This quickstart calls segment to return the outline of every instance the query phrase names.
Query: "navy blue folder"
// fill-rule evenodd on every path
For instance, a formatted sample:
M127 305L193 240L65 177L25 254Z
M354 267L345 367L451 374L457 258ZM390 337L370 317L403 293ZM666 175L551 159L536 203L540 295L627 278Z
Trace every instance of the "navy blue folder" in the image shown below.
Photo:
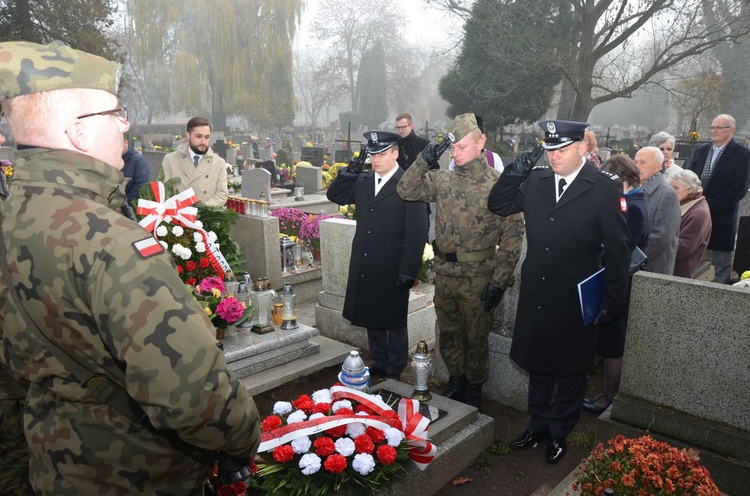
M578 284L578 292L581 309L583 323L584 327L590 325L595 320L600 308L605 286L604 275L604 267Z

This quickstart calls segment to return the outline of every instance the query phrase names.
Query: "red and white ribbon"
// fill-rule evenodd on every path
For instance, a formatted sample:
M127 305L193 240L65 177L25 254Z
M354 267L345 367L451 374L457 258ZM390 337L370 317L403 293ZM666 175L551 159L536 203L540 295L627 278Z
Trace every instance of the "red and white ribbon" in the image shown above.
M231 269L215 243L209 241L206 231L197 225L197 208L190 206L199 200L191 187L186 190L167 199L164 184L160 182L150 182L155 201L139 199L137 207L137 214L146 216L138 223L157 238L156 229L162 222L169 222L196 230L200 233L206 248L206 255L217 274L221 279Z
M357 422L383 430L390 427L402 430L409 445L409 456L421 470L425 469L437 454L437 447L427 440L429 420L418 412L419 406L419 401L404 398L400 399L398 415L399 419L384 417L387 407L385 408L376 402L366 393L341 386L335 386L330 389L334 401L342 399L352 399L372 410L376 415L356 415L352 414L328 416L302 422L287 425L262 434L258 453L266 452L301 437L318 434L339 426Z

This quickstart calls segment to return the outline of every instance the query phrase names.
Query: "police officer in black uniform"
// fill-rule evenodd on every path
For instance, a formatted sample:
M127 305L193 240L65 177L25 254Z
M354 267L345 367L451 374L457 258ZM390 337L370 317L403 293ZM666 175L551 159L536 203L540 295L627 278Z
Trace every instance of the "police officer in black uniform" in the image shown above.
M625 201L622 197L622 184L617 176L597 169L584 158L588 148L583 139L587 123L557 120L538 123L545 132L544 145L549 166L530 167L529 162L517 161L506 169L491 191L487 205L492 212L505 216L523 211L525 215L528 249L522 269L519 301L510 358L529 373L528 409L530 416L528 426L522 436L510 443L511 449L528 449L536 446L541 439L549 437L545 460L556 464L565 454L567 437L578 421L587 385L587 374L593 362L598 325L608 322L621 313L627 292L630 255ZM578 284L605 265L605 287L599 312L592 324L584 326L577 288Z

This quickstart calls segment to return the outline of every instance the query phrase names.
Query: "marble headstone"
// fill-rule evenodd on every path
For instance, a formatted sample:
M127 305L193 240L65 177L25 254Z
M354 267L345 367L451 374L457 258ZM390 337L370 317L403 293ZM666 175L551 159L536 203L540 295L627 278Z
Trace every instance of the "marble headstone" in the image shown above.
M241 193L244 198L255 199L260 199L262 192L267 202L271 197L271 174L267 170L260 168L255 169L241 171L242 177Z
M296 168L296 177L297 183L301 185L306 193L314 193L322 190L322 169L317 167L307 166L302 166L298 165Z

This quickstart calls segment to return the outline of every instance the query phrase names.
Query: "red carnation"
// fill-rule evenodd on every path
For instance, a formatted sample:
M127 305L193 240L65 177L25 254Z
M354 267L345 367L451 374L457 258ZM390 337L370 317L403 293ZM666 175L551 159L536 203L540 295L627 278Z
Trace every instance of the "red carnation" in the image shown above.
M191 286L195 286L197 283L197 279L195 278L189 278L186 283L187 285Z
M208 258L204 257L200 259L199 264L200 268L204 269L208 267L210 265L210 261Z
M313 411L315 407L315 403L311 400L304 400L306 401L301 401L297 403L294 406L299 410L303 410L306 414L310 415Z
M334 453L335 451L335 445L333 440L330 437L324 436L315 440L314 443L315 453L320 457L325 457Z
M395 411L388 409L384 412L383 417L398 420L400 421L398 415Z
M375 443L381 443L385 440L385 436L382 430L369 426L371 427L367 427L366 432L371 438Z
M374 414L373 410L368 407L364 405L360 404L354 410L358 413L363 412L369 415L374 415Z
M312 398L308 395L300 395L298 399L292 402L293 406L298 409L300 409L299 404L307 402L312 402Z
M348 408L339 408L335 413L335 415L354 415L354 411Z
M328 471L335 474L341 473L347 466L346 458L339 454L334 454L327 457L324 463L324 468Z
M315 405L313 409L313 413L321 413L325 415L326 415L330 412L331 408L331 404L329 403L319 403Z
M368 434L363 434L358 436L354 439L355 447L355 451L358 453L363 453L372 454L375 447L373 441Z
M378 460L382 463L387 466L393 464L396 459L397 453L394 447L387 445L382 445L377 449L376 453Z
M294 451L290 445L283 445L275 448L273 452L273 458L276 462L280 463L284 463L288 462L292 460L294 456Z
M326 431L328 435L334 438L339 438L343 436L346 432L347 425L341 425L341 426L330 428Z
M184 271L183 267L181 265L177 264L177 271L180 276Z
M196 265L194 261L191 260L186 263L186 269L189 271L193 271L196 269Z
M277 428L281 426L283 422L279 417L275 415L271 415L264 419L262 423L262 432L268 432Z

